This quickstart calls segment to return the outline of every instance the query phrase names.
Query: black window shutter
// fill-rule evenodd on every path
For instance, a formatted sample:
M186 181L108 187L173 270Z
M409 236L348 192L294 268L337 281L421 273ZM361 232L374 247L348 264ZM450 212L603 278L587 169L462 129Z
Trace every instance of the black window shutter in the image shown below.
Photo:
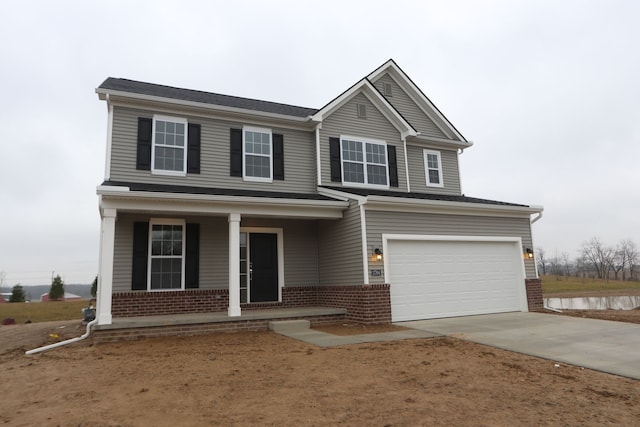
M148 252L149 224L146 222L134 222L133 245L132 274L132 281L131 290L147 290L147 274Z
M272 134L273 142L273 180L284 180L284 164L283 141L283 134Z
M151 168L152 123L152 119L139 117L138 120L138 135L137 146L136 169L141 170L150 170Z
M198 124L188 123L188 137L187 160L187 173L200 174L200 159L201 137L201 126Z
M389 185L392 187L398 187L398 175L397 164L396 151L396 147L392 145L387 145L387 149L389 172Z
M231 129L230 134L230 176L237 176L242 177L242 129Z
M336 182L341 182L342 180L341 172L340 155L340 138L331 137L329 138L330 152L330 163L331 177L331 181Z
M186 249L185 272L185 288L189 289L198 288L199 286L199 244L200 224L194 223L186 223Z

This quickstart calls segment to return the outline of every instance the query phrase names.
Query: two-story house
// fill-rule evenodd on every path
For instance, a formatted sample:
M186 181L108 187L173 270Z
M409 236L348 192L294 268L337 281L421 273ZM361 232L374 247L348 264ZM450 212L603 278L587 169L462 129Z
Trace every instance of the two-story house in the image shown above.
M95 90L108 107L107 147L105 181L97 188L102 223L97 317L99 325L109 325L118 317L173 315L192 313L223 313L231 320L241 318L247 310L294 307L334 307L344 309L348 319L374 323L535 309L542 307L541 290L533 258L531 224L540 217L543 208L468 197L462 193L458 156L471 145L392 59L319 109L301 107L109 77Z

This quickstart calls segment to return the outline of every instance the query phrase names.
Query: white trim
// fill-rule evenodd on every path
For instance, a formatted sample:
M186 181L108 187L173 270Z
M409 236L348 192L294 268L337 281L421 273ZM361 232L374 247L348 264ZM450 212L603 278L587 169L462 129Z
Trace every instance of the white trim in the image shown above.
M256 214L264 216L275 216L295 218L339 219L343 217L343 212L348 206L348 201L342 200L319 200L268 198L243 196L229 196L175 193L136 191L129 191L127 187L107 186L97 186L97 193L100 197L100 209L111 208L129 212L150 211L169 215L174 214L184 215L189 214L227 215L231 212L242 212L246 215Z
M273 182L273 136L271 128L266 128L251 126L243 126L242 131L242 172L244 181L263 182ZM247 153L245 149L246 145L246 132L251 132L269 135L269 155L254 153ZM248 176L246 172L246 167L247 161L246 156L248 155L258 157L268 157L269 161L269 177L262 177Z
M369 284L369 269L367 247L368 247L367 242L366 221L364 205L359 205L360 212L361 226L361 238L363 262L364 272L364 284L367 285Z
M229 275L228 279L229 283L229 294L228 317L236 317L241 315L240 298L240 250L240 227L241 215L238 213L228 213L229 231L229 263L228 267Z
M394 234L386 234L382 233L382 238L384 258L384 275L386 282L391 283L393 279L388 276L387 272L389 271L388 240L394 240L417 241L438 241L461 242L498 242L513 243L514 259L512 260L517 261L518 299L520 306L520 310L524 312L528 312L528 305L525 281L526 273L522 251L522 237L490 236L476 236L454 235L416 235Z
M185 290L186 248L186 221L183 219L157 218L150 218L149 223L148 251L147 266L147 292L160 292L181 290ZM180 258L181 260L181 273L180 288L160 289L151 289L152 271L152 260L155 258L152 252L153 232L153 225L180 225L182 228L182 233L181 242L182 246ZM174 256L170 258L178 258Z
M245 232L249 234L254 233L277 234L277 246L278 268L278 302L282 302L282 289L285 285L284 278L284 255L283 232L283 228L269 227L240 227L239 232ZM247 281L249 287L249 280L248 282Z
M432 137L425 135L410 136L408 142L411 145L420 147L425 148L437 148L449 150L465 149L469 148L474 145L472 141L464 142L434 137Z
M343 186L372 188L383 189L390 189L389 162L387 148L387 141L347 135L340 135L340 161L342 181ZM344 165L345 161L343 157L343 143L345 140L359 142L362 144L362 162L352 160L348 160L349 163L361 163L363 167L364 183L345 181ZM384 150L386 177L386 185L376 184L369 183L367 168L369 164L366 159L366 144L383 146ZM371 165L378 166L383 166L379 163L371 163Z
M444 180L442 164L441 157L441 152L434 150L424 149L423 152L424 166L426 187L437 187L444 188ZM439 183L432 183L430 177L429 171L430 171L428 160L428 155L435 155L437 158L437 168Z
M152 122L151 168L151 173L157 175L180 176L186 176L187 172L188 134L188 122L186 118L154 114ZM157 169L155 165L156 137L156 121L170 122L176 124L184 124L184 139L182 148L183 152L183 171L177 171L161 169ZM176 149L181 147L177 146L167 146L167 147Z
M112 154L112 148L113 126L113 122L114 108L110 101L107 95L108 120L107 127L107 139L105 161L105 170L104 177L105 181L110 179L111 158Z
M322 185L322 168L320 142L320 129L323 127L319 123L315 128L315 135L316 151L317 185L320 186Z
M112 314L111 310L112 306L113 275L114 265L115 227L117 212L115 209L102 209L101 216L99 260L97 293L96 316L99 325L108 325L112 323Z
M410 180L408 162L407 146L406 137L402 139L404 152L404 159L405 171L407 186L407 193L411 192Z

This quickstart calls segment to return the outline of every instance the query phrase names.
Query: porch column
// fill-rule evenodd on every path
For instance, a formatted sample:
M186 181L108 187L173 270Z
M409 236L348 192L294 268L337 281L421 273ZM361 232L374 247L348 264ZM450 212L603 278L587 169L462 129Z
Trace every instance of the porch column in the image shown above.
M240 300L240 222L241 218L240 214L235 213L231 213L228 218L229 224L229 299L228 316L235 317L241 315Z
M112 313L111 315L112 299L114 256L115 226L117 211L114 209L103 209L102 214L100 244L99 267L98 278L96 316L100 325L107 325L112 323Z

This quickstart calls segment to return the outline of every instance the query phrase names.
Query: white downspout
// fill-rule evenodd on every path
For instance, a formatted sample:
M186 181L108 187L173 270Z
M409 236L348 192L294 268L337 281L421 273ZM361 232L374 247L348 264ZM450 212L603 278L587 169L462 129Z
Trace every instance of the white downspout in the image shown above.
M114 111L113 106L110 102L109 94L106 94L106 99L108 111L107 137L106 151L105 160L105 169L104 178L106 182L110 179L111 157L112 138L113 132L113 115Z
M404 158L405 168L407 187L407 192L409 193L411 192L410 185L409 177L408 162L408 157L406 140L406 136L403 136L402 141L403 141L404 153Z
M535 254L535 249L533 238L533 231L531 225L532 225L543 217L543 209L540 205L535 207L540 209L540 211L536 214L538 215L531 220L530 221L530 228L532 244L532 248L533 249ZM535 270L536 278L539 278L538 266L537 262L534 257L534 266Z
M320 133L321 123L316 126L315 130L316 146L317 179L317 185L320 186L322 185L322 181L321 174L322 174L321 167L321 163L320 140Z
M86 332L81 336L70 339L45 346L30 350L25 352L25 355L30 355L45 351L59 347L77 342L86 339L90 335L91 331L91 327L96 324L98 321L97 317L86 325Z

